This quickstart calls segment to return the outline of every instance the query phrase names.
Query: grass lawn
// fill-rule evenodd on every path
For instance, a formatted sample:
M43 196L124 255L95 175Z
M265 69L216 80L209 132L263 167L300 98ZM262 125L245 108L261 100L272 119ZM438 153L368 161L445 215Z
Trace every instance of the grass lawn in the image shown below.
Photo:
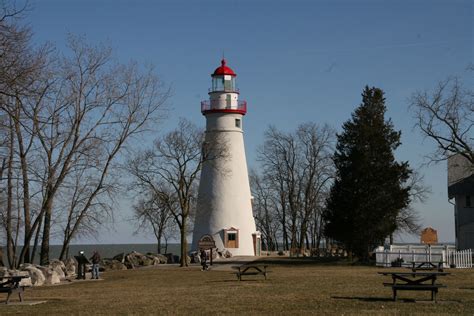
M447 288L440 289L437 305L430 301L430 292L401 291L397 302L391 301L391 289L384 287L381 283L390 281L389 277L378 275L376 271L387 270L373 267L366 267L320 264L302 260L297 262L288 259L274 261L268 269L272 271L266 281L260 276L249 276L240 283L227 266L216 266L214 270L202 272L199 266L184 268L168 265L152 268L102 273L103 281L92 281L74 282L69 284L26 289L25 295L26 301L46 300L46 303L32 306L20 305L0 306L0 315L19 313L31 315L44 314L191 314L263 314L267 315L298 314L459 314L473 315L474 311L474 269L450 269L451 275L441 279L441 283L446 284ZM1 294L3 300L7 294ZM17 295L12 301L18 301Z

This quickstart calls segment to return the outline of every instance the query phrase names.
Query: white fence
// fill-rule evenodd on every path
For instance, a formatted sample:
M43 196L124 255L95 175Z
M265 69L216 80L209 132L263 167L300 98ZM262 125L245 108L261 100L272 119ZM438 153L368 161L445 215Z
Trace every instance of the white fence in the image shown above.
M457 268L472 268L474 267L473 262L473 254L471 249L467 249L469 250L455 251L448 251L447 258L448 266L453 266Z
M382 245L376 249L376 265L386 267L394 266L397 262L401 266L411 267L414 264L425 262L430 262L437 265L439 264L446 268L450 267L463 268L473 268L472 251L470 250L456 251L454 246L450 245L435 245L431 246L425 245L405 245L401 246L397 245L392 245L386 250Z

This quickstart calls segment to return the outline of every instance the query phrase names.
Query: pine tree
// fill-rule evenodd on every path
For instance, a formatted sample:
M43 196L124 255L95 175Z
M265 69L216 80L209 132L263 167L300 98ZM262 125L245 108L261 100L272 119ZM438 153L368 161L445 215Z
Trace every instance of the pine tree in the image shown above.
M352 115L352 119L344 123L342 134L337 135L337 144L334 159L336 170L336 178L331 190L327 203L327 209L324 216L326 222L325 229L326 236L343 244L348 251L363 260L368 259L368 251L378 244L382 243L386 237L393 233L397 227L396 219L399 212L410 203L410 188L406 184L411 172L407 161L400 163L395 160L393 152L400 144L401 131L395 131L390 119L386 121L384 117L386 111L384 94L381 89L366 86L362 94L362 102Z

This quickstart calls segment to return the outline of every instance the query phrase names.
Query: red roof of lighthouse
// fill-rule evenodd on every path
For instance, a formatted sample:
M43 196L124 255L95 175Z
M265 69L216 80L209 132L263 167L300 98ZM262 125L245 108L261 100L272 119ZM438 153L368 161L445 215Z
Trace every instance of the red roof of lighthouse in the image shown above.
M232 69L227 66L226 65L226 61L227 60L223 59L221 61L221 66L217 68L216 69L212 75L213 76L221 75L225 75L236 76L236 75Z

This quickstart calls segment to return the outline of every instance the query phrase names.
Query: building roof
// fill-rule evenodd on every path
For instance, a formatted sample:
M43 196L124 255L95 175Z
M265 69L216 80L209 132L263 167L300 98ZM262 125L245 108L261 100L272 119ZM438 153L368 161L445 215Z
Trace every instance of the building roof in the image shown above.
M223 59L221 61L221 66L215 69L214 74L213 72L212 76L225 75L236 76L235 72L230 68L227 66L226 65L226 61L227 60Z
M471 175L455 183L448 186L448 195L450 199L454 197L456 195L474 195L474 174Z

